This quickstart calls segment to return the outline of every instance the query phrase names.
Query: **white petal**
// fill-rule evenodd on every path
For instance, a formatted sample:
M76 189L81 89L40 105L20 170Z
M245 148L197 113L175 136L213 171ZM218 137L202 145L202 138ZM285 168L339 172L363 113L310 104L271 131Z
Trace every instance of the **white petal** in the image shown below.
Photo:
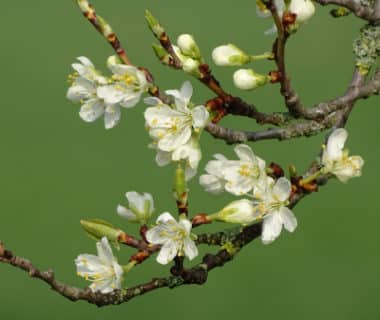
M284 0L274 0L274 2L276 6L277 11L280 16L282 16L283 13L285 9L285 4Z
M116 75L122 76L128 74L135 76L136 74L137 68L133 66L121 64L112 64L108 66L111 71Z
M109 85L107 86L102 86L97 89L97 95L107 103L105 104L116 104L120 102L123 99L125 92L121 89L122 87L118 85Z
M256 158L251 148L247 145L243 144L238 144L234 149L234 150L236 154L239 158L240 160L248 162L256 162Z
M120 105L126 108L131 108L135 106L139 103L141 96L141 92L132 92L132 91L128 93L125 93L121 102L120 101Z
M150 107L145 110L144 115L146 121L149 127L170 127L171 123L173 122L173 118L177 117L178 113L167 105L162 105L158 107Z
M224 191L224 181L221 179L213 175L203 175L199 177L199 182L201 185L205 190L206 191L214 194L218 194Z
M288 208L287 207L283 207L280 209L280 213L285 229L289 231L289 232L293 232L296 229L297 225L297 220L295 216L292 211Z
M90 60L90 59L84 56L81 56L77 58L84 66L89 67L94 67L93 63Z
M184 127L177 130L179 131L172 133L166 134L158 143L158 148L164 151L173 151L177 148L187 143L191 136L191 129L188 125Z
M101 101L94 99L87 101L81 108L79 114L82 119L87 122L92 122L96 120L101 116L103 115L105 109L104 105Z
M276 33L277 33L277 29L276 25L273 25L272 27L264 32L264 34L270 36L268 35L272 35Z
M345 142L348 136L348 134L346 130L342 128L341 128L334 130L332 134L329 136L325 152L330 160L334 161L335 160L339 160L342 156L342 151L344 147Z
M139 212L144 212L145 205L144 202L144 197L138 193L134 191L132 191L126 193L126 198L128 199L129 205L132 210L134 209Z
M189 81L185 81L187 82L184 82L181 88L180 93L182 98L186 103L187 105L190 101L191 97L193 93L193 88L190 82Z
M155 106L163 104L161 100L155 97L148 97L143 99L144 103L148 105Z
M197 173L197 169L194 169L190 167L186 167L185 170L185 179L186 181L190 181Z
M196 129L200 129L205 127L207 123L209 117L209 113L205 107L203 106L196 106L192 111L193 123L193 127Z
M174 259L177 254L178 250L176 243L173 241L167 241L162 247L157 257L157 262L164 265L168 264L168 263Z
M105 127L106 129L110 129L117 125L120 121L121 115L121 111L119 106L108 106L106 109L104 119L105 123Z
M164 166L168 165L171 161L171 152L161 151L163 150L158 149L157 152L155 160L156 160L157 165L161 167Z
M96 91L95 87L93 83L82 77L78 77L73 84L69 89L66 97L70 100L76 102L78 102L83 99L88 99L96 93Z
M278 179L273 188L273 192L280 202L284 202L285 201L289 198L291 191L291 184L289 180L284 177L280 177L282 178Z
M154 205L154 201L152 195L148 193L144 193L143 195L144 203L144 211L150 213L152 213L155 209ZM149 208L146 207L149 206Z
M191 231L192 227L192 223L187 219L185 218L181 218L179 221L179 225L183 227L183 228L186 232L187 235L189 235Z
M161 226L157 226L150 229L146 232L146 238L149 243L154 244L163 244L167 242L168 241L168 237L162 235L164 230L163 229Z
M161 214L157 219L156 223L159 224L161 223L166 224L170 221L175 221L173 222L177 223L175 219L173 217L169 212L165 212Z
M282 228L282 220L279 214L273 213L275 214L270 214L264 218L262 236L261 236L263 244L268 244L272 242L280 235Z
M198 257L198 249L193 240L192 240L188 237L187 236L184 240L184 245L183 247L185 255L190 259L188 260L193 260L197 255Z
M119 205L118 204L117 211L118 215L125 218L129 221L135 221L136 219L136 215L130 210L123 206Z
M107 238L105 237L103 237L99 243L98 241L96 245L99 258L102 260L103 264L107 265L111 265L112 263L115 259L113 255L112 250L109 243Z

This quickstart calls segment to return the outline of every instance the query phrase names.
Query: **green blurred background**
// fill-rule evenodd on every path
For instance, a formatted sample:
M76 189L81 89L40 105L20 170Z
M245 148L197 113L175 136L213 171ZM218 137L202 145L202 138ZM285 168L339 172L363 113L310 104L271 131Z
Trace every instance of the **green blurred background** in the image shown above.
M65 100L67 75L71 72L70 65L78 55L89 56L100 69L105 70L105 59L113 53L109 46L80 14L74 1L4 1L0 11L2 36L1 65L1 121L0 239L17 254L28 257L40 268L53 267L59 279L75 285L86 286L85 282L76 277L73 261L78 254L95 252L94 243L82 233L78 219L85 217L103 218L134 232L137 228L128 226L115 213L116 205L124 200L124 193L131 190L151 192L156 200L157 213L167 210L174 212L175 206L171 194L172 167L158 168L154 162L154 152L148 149L149 138L144 129L143 106L124 111L121 124L111 131L105 131L102 120L88 125L78 117L78 107ZM378 97L357 103L348 125L350 136L348 144L353 153L362 155L366 161L362 179L353 179L347 186L334 181L298 206L295 211L299 218L299 227L293 235L284 232L279 240L266 247L258 241L245 248L234 262L211 273L206 285L181 287L173 291L163 289L136 299L122 306L99 309L84 302L71 303L49 290L46 285L7 265L0 265L0 319L115 319L119 318L192 319L196 318L229 319L233 316L250 319L379 319L380 259L378 245L380 241L378 201L378 130L376 117L380 117ZM181 33L194 34L205 56L209 58L212 48L231 41L249 52L258 54L268 50L274 38L264 36L263 32L271 26L271 21L256 18L254 1L146 1L96 0L95 4L99 13L111 22L135 63L150 68L162 88L178 88L188 76L162 67L153 56L151 46L153 39L144 22L144 9L148 8L160 19L174 39ZM309 105L342 94L351 76L353 62L351 43L363 23L353 17L336 20L329 17L328 10L318 7L317 14L289 43L288 65L295 85L305 103ZM253 145L254 151L268 161L275 161L286 167L288 163L295 163L300 170L304 170L318 151L324 136L285 142L261 142ZM214 212L233 198L229 196L214 196L204 193L194 179L191 183L191 212ZM283 109L277 86L269 86L243 96L255 103L264 111ZM133 285L167 273L167 269L151 260L127 276L128 285ZM216 151L233 156L232 148L204 134L202 141L204 155L200 169ZM232 85L232 69L214 67L214 73L233 94L240 94ZM257 126L253 121L244 119L226 119L225 125L255 130ZM213 95L192 79L195 90L194 101L201 103ZM267 73L272 67L270 63L257 63L255 69ZM123 249L119 259L125 262L131 252Z

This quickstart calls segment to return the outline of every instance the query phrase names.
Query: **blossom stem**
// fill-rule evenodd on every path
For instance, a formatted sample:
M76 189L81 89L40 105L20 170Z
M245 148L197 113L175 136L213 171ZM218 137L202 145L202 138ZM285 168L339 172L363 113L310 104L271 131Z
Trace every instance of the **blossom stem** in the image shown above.
M137 262L138 261L132 261L130 262L126 265L122 265L122 270L123 268L124 273L127 273L136 266Z
M323 174L322 169L321 169L303 179L299 181L299 185L302 186L306 185L314 181Z
M266 60L270 60L274 59L274 53L272 52L267 52L261 55L254 55L250 56L251 61Z
M174 187L174 193L177 205L179 215L183 215L188 216L188 196L186 179L185 175L185 171L182 163L179 163L177 167L175 172Z

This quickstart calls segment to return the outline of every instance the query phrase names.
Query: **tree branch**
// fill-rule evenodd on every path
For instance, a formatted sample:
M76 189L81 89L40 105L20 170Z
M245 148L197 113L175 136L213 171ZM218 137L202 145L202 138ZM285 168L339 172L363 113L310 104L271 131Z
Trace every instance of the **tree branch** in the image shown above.
M344 7L348 9L352 12L358 17L367 21L374 23L378 23L380 18L380 14L377 9L373 10L373 8L362 5L359 1L353 0L317 0L315 1L324 6L327 5L332 4ZM376 5L375 9L376 8L377 8L377 3Z

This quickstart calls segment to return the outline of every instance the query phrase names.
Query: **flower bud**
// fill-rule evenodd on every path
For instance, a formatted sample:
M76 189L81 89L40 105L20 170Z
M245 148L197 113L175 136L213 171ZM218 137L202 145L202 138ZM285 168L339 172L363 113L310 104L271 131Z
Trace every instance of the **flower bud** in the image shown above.
M168 65L170 61L170 57L166 50L160 45L156 44L153 44L152 47L156 56L161 62L162 63Z
M165 33L165 31L156 18L152 15L150 11L146 10L145 13L145 17L149 27L156 37L159 38Z
M233 44L226 44L228 45L223 45L215 48L212 53L212 57L215 64L221 66L239 66L247 63L251 61L250 56L245 53Z
M89 219L85 220L81 220L80 223L83 228L89 236L97 240L101 240L104 236L105 237L111 242L113 242L117 243L119 238L124 232L105 221L97 219Z
M208 217L210 221L215 220L231 223L235 223L245 225L249 224L260 218L260 217L256 210L255 211L251 201L246 199L241 200L233 201L219 212Z
M233 78L235 86L240 89L245 90L252 90L264 85L269 82L269 77L264 75L259 74L250 69L239 69L234 73Z
M196 76L200 77L201 73L200 75L199 67L200 65L199 61L195 60L191 58L187 58L189 59L185 59L182 63L182 67L185 72L193 75Z
M117 208L117 213L121 216L125 218L129 221L135 223L146 224L152 214L154 210L154 204L152 196L148 192L141 195L136 192L132 191L126 193L126 197L129 203L129 209L119 204Z
M199 48L195 41L193 36L188 34L183 34L178 37L177 42L178 47L179 47L183 54L194 59L199 60L201 57Z
M310 0L292 0L289 7L289 11L292 13L296 14L296 22L300 24L303 24L313 16L315 12L315 7L312 1Z

